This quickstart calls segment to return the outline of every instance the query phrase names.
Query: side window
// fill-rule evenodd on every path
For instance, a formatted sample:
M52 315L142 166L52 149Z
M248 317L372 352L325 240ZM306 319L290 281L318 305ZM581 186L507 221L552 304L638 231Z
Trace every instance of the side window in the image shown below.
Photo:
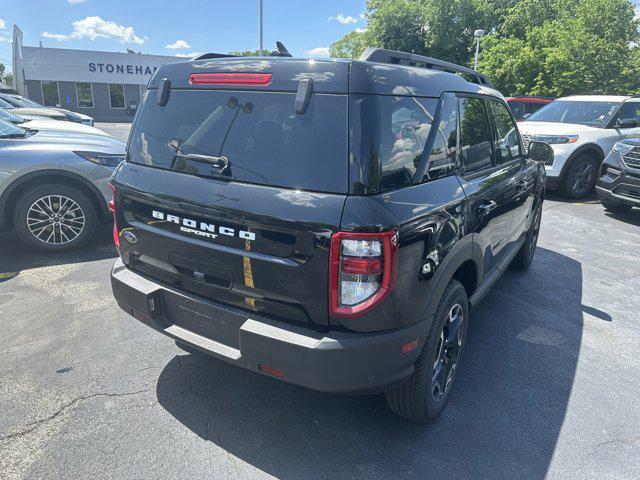
M462 173L466 174L475 172L492 166L493 148L491 131L487 111L484 100L477 98L470 98L464 97L459 99L460 131L460 146L459 157L461 161Z
M430 130L437 103L436 99L423 99L411 97L380 97L378 104L378 121L381 131L380 159L381 173L381 189L386 190L403 186L411 183L421 159Z
M428 166L423 181L437 179L449 175L455 171L455 165L457 146L457 132L458 128L457 109L457 98L451 94L445 94L442 105L440 116L432 148L430 153Z
M530 112L528 112L525 104L521 102L509 102L509 106L514 116L518 119L522 119L525 115L525 114Z
M497 100L489 100L490 109L496 128L496 159L499 164L522 158L522 153L520 145L520 136L515 123L512 119L506 106Z
M619 112L617 115L617 119L622 120L634 120L640 124L640 102L625 102L621 107Z

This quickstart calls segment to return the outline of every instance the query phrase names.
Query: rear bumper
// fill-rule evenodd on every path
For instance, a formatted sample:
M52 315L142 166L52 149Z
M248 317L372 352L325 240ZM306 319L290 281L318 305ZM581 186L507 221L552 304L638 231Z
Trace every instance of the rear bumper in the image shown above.
M182 343L238 366L261 373L260 365L282 372L282 380L315 390L329 392L373 392L380 391L409 377L413 372L413 365L421 352L430 320L399 329L382 333L320 332L276 321L238 309L189 295L154 282L130 270L118 258L111 274L113 293L120 307L143 323ZM418 348L408 353L401 353L402 345L419 338Z

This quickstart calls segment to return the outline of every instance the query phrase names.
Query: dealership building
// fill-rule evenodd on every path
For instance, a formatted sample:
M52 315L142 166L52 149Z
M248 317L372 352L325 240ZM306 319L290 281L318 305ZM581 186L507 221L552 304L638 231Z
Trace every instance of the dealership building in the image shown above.
M22 44L22 33L18 27L14 25L13 36L13 59L14 87L20 94L46 106L55 106L92 116L97 122L130 122L134 111L131 107L132 102L138 107L148 81L157 68L164 64L181 60L174 56L163 56L134 53L123 53L26 46Z

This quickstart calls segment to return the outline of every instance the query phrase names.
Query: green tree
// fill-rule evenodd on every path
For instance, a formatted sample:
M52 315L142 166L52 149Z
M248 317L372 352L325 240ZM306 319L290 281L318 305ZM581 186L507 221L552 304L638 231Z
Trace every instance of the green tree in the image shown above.
M367 30L371 40L375 41L375 46L419 54L427 54L424 39L425 34L424 1L416 0L377 0L366 3L369 10L368 17L369 21Z
M332 43L330 46L330 56L340 58L358 58L363 51L370 45L370 35L365 31L357 31L357 30L349 33L337 41Z
M10 73L5 75L5 82L9 87L13 87L13 75Z
M4 77L5 68L4 64L0 63L0 82Z
M235 51L229 52L230 55L243 56L260 56L260 54L259 50L248 50L244 51ZM266 50L264 51L268 54Z

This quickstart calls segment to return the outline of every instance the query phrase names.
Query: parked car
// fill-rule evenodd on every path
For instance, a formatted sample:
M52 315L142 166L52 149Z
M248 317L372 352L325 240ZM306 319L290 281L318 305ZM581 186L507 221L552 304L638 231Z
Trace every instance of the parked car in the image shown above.
M390 409L419 424L436 419L448 401L466 340L470 309L478 304L508 265L527 270L534 256L544 197L544 166L525 154L515 120L502 96L492 88L489 79L469 69L426 57L380 49L368 49L359 60L310 61L290 58L218 58L213 54L196 60L161 66L152 79L129 136L127 159L113 173L114 240L120 254L111 275L114 296L121 307L138 320L174 339L182 349L205 353L253 371L316 390L332 392L385 392ZM551 147L532 141L530 154L540 161L550 160ZM477 84L440 69L471 75ZM411 62L439 69L404 66Z
M599 172L599 176L596 186L596 190L605 209L614 212L627 212L633 207L640 207L640 138L631 138L616 143L602 164Z
M17 107L11 103L5 101L0 94L0 108L15 114L18 115L27 115L35 117L44 117L66 122L67 118L63 113L53 109L45 108Z
M525 144L534 139L551 144L554 151L554 160L546 166L547 184L550 189L559 189L561 193L570 198L582 198L593 191L600 165L615 143L623 139L640 136L640 98L624 96L605 96L591 95L559 98L541 109L519 125Z
M109 134L100 129L91 126L72 122L55 120L46 117L30 116L22 116L16 115L7 110L0 108L0 119L2 119L26 129L33 129L43 131L53 130L53 131L74 133L89 134L105 136L109 136Z
M544 106L554 101L554 98L544 97L521 96L517 97L509 97L505 98L517 122L522 121L530 116Z
M14 228L19 237L28 245L41 250L54 252L79 247L89 240L98 224L110 221L106 201L112 196L108 186L109 177L117 165L124 157L125 143L108 136L27 129L0 119L0 225L4 228Z
M94 124L93 118L89 116L57 107L45 107L32 100L13 94L0 94L0 99L12 105L16 108L27 109L34 109L34 115L38 115L39 109L43 109L56 111L64 115L64 120L65 120L77 123L82 123L91 126ZM50 116L48 115L40 115L43 116ZM26 111L22 113L27 113Z

